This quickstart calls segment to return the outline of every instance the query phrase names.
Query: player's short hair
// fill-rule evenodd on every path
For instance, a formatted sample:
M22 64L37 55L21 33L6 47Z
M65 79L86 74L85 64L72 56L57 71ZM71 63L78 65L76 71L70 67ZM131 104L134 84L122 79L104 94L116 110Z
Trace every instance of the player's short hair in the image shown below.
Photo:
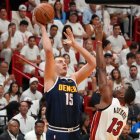
M62 55L57 55L59 56L55 56L54 59L60 58L64 58L65 59Z
M125 103L129 105L133 102L136 96L135 92L132 86L128 85L128 87L126 89L124 99Z

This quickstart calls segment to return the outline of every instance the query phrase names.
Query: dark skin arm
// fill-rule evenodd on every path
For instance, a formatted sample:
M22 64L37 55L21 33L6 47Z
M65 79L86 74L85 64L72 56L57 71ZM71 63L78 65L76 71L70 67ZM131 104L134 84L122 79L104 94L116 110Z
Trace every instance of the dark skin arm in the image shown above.
M95 31L97 44L96 47L96 58L97 70L98 74L97 78L98 76L98 81L99 89L101 96L101 100L99 105L98 106L99 109L102 109L110 105L112 101L112 90L111 85L107 82L106 69L106 64L104 58L102 44L103 33L102 30L102 26L100 24L96 27Z

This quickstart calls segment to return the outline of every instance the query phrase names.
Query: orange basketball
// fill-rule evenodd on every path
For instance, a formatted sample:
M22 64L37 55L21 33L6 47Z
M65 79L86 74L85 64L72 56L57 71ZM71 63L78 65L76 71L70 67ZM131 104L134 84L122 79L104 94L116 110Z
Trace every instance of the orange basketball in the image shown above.
M54 10L52 6L50 4L46 3L42 3L38 5L34 10L34 15L36 19L36 21L44 25L45 25L54 19Z

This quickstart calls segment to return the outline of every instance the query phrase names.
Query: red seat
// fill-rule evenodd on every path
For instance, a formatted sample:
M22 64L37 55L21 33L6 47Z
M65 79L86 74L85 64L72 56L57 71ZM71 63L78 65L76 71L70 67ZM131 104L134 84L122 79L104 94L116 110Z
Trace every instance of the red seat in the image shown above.
M30 20L31 22L32 20L32 14L29 10L28 12L27 10L26 15Z
M134 30L134 40L136 41L140 41L140 18L136 18L138 19L135 19L134 24L135 29Z
M89 115L90 119L90 123L92 120L93 116L93 112L92 107L89 106L89 103L91 99L92 98L88 96L84 96L84 112L85 112Z
M81 53L77 52L75 54L77 62L79 62L80 58L80 54Z

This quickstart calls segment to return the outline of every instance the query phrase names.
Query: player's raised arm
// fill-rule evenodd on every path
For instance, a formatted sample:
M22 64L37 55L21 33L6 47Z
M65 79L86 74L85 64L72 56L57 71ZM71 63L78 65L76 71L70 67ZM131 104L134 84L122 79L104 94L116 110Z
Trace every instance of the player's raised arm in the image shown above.
M78 84L85 79L91 74L93 70L96 66L96 61L94 57L86 50L81 46L81 48L75 41L73 35L70 29L68 28L66 31L65 35L67 38L68 39L64 42L66 43L70 46L72 47L84 57L87 62L87 64L80 69L80 70L73 74L72 75L71 77L76 80L77 84Z
M106 64L104 58L102 44L103 33L102 29L102 25L100 24L96 27L95 34L96 32L96 37L95 37L97 42L96 45L96 56L97 72L98 82L99 88L101 95L101 100L100 104L102 102L106 104L106 105L111 104L112 100L112 91L111 87L108 83L107 81L106 68Z
M40 25L42 33L42 40L43 48L45 52L45 58L46 56L45 61L46 61L45 64L44 79L44 91L48 91L53 85L55 81L56 77L55 68L55 62L53 54L52 45L48 36L46 30L45 26L41 25Z

